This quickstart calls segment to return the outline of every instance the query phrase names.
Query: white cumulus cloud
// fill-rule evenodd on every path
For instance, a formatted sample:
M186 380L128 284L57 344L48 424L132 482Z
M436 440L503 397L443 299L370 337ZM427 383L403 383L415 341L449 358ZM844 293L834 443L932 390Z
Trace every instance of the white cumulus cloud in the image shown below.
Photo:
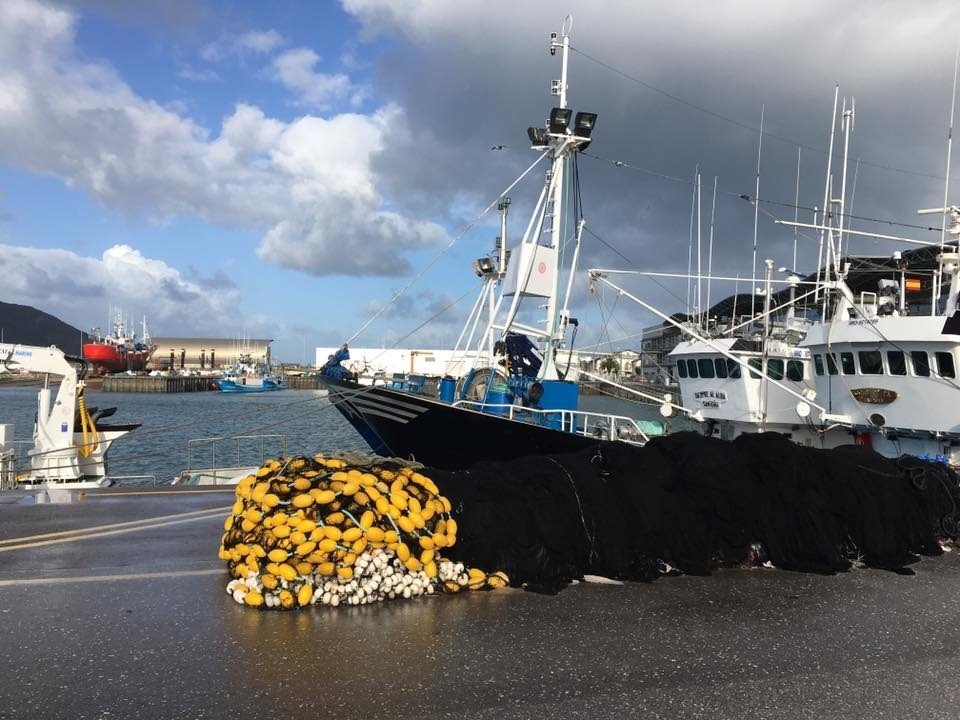
M297 48L282 53L273 59L272 66L275 78L286 87L297 94L303 103L322 109L328 108L332 102L351 95L351 101L355 106L363 99L363 91L354 86L349 77L342 73L324 73L314 70L321 58L310 48Z
M0 163L59 178L120 212L160 219L189 215L218 225L252 228L263 233L260 255L264 260L312 274L400 274L409 269L402 252L441 242L445 232L434 223L412 220L390 208L378 189L371 159L382 146L387 124L403 124L404 113L389 107L368 115L350 113L324 118L307 116L288 123L268 117L259 107L240 103L215 131L202 126L185 115L135 94L110 65L81 57L75 47L75 18L71 13L28 0L0 2ZM247 38L247 46L264 51L279 42L271 36Z
M162 261L149 258L127 245L120 244L107 249L99 258L86 257L68 250L26 248L0 244L0 275L6 278L5 294L21 303L40 308L81 329L87 329L106 318L108 307L115 306L134 316L146 315L152 331L157 334L174 332L183 326L183 317L190 317L192 330L212 334L222 333L231 322L240 322L235 309L239 301L239 288L221 277L189 278Z

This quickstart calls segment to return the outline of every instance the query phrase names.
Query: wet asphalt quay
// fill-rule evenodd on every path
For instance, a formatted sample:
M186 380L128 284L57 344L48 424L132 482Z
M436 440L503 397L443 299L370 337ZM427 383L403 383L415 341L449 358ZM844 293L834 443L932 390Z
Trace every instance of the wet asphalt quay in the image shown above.
M358 718L920 718L960 718L960 552L919 562L914 577L863 569L836 576L814 576L771 570L732 570L705 577L672 577L647 585L576 585L553 597L508 590L354 607L293 612L259 612L236 605L224 590L228 578L215 556L221 525L232 498L228 492L161 491L155 494L89 491L81 502L59 505L0 504L0 718L235 718L239 717Z

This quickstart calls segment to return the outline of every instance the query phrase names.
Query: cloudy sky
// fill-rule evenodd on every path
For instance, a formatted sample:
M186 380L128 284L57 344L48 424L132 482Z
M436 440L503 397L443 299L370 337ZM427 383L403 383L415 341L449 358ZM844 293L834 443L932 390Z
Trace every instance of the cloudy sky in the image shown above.
M437 315L403 345L452 344L475 291L469 260L490 251L497 218L474 219L533 160L524 129L542 123L553 103L547 88L561 69L547 51L547 38L572 13L570 105L599 113L595 140L579 163L588 233L584 265L684 272L688 266L694 171L699 163L703 174L703 247L707 241L713 182L717 177L714 271L749 278L752 264L753 208L738 195L754 192L761 111L764 125L760 187L759 255L791 266L795 232L773 224L772 216L793 220L799 152L801 221L822 203L834 86L857 103L848 180L848 208L856 228L925 239L939 237L919 226L940 224L914 211L943 204L946 143L960 6L950 0L921 2L599 2L376 0L241 2L175 0L157 4L106 0L0 1L0 300L35 306L83 329L105 324L111 305L148 322L154 335L272 336L277 357L291 362L312 359L312 347L346 340L442 251L441 259L354 343L389 346ZM602 312L581 278L577 298L584 345L600 337ZM648 282L635 288L670 312L686 309L686 285ZM606 334L619 344L654 318L621 304ZM513 191L511 234L519 236L542 174ZM797 266L813 268L812 241L800 236ZM885 255L892 245L862 239L854 250Z

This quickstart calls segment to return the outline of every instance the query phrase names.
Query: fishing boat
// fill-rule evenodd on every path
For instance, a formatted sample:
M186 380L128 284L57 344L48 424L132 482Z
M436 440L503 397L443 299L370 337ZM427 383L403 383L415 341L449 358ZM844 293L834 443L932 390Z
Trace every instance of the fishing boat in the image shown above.
M624 294L680 329L684 338L671 353L680 387L681 404L698 412L705 420L705 433L725 439L755 431L778 431L807 446L829 448L850 443L867 446L890 458L906 454L953 465L960 464L960 395L956 372L960 354L960 319L958 301L960 210L954 206L918 211L945 216L938 243L853 230L845 225L846 156L839 193L831 185L831 147L825 203L829 210L821 223L777 222L818 232L825 263L806 277L786 268L785 289L774 293L774 262L766 259L762 311L739 317L730 307L750 308L753 297L736 296L683 323L624 290ZM849 250L852 239L862 236L893 241L900 246L885 257L854 256ZM611 278L622 270L590 270L593 280L623 291ZM847 148L854 114L844 106L841 120Z
M508 249L507 222L511 201L505 194L498 200L502 230L492 252L472 262L481 285L477 300L456 344L447 376L432 377L410 375L381 384L362 385L343 363L350 359L346 344L322 368L320 378L328 387L330 400L377 454L415 459L435 467L455 469L483 460L507 460L527 455L577 451L610 440L639 444L664 431L661 422L581 410L580 389L572 359L578 321L568 311L585 223L578 202L577 154L590 144L597 117L593 112L574 112L567 104L567 73L570 44L568 19L561 34L551 33L549 54L561 56L561 78L552 82L551 92L559 99L544 127L530 127L526 133L537 158L521 178L543 163L545 179L522 238L516 246ZM665 413L673 411L667 397Z
M142 322L142 333L139 338L135 331L129 330L120 310L114 313L111 332L104 334L98 326L92 329L89 342L84 343L82 349L83 358L92 364L96 374L102 374L131 371L136 372L143 371L158 346L151 342L145 317Z
M241 354L238 362L226 370L222 378L215 381L219 391L226 393L258 393L286 389L286 383L283 377L272 372L268 365L255 363L249 354Z

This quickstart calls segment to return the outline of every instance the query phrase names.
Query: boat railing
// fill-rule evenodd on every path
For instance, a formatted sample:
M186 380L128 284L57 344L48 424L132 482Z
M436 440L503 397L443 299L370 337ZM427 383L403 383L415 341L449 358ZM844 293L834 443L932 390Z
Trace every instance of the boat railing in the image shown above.
M260 434L256 435L233 435L191 439L187 443L187 468L181 473L181 477L188 477L195 474L200 470L211 473L215 479L223 474L221 470L230 470L256 465L263 466L268 447L280 456L287 455L286 435L281 434ZM203 448L207 448L210 455L202 454L203 458L210 457L209 465L204 462L202 467L195 464L196 456ZM230 466L223 465L230 461Z
M16 455L13 449L0 452L0 490L9 490L16 488Z
M578 410L560 409L543 409L523 407L512 404L496 404L473 401L461 400L454 402L453 406L501 416L507 419L545 426L555 426L558 417L563 431L604 440L615 440L637 445L642 445L655 435L653 424L645 428L640 422L627 416Z

